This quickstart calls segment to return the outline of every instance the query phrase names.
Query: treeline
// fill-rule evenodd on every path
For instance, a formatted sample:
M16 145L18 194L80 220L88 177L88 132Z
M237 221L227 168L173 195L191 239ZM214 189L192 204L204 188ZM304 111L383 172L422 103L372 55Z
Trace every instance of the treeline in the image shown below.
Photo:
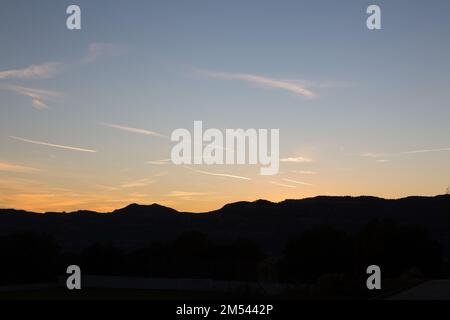
M183 234L173 241L165 243L152 243L144 247L130 251L124 251L109 244L95 244L78 253L63 251L51 237L35 234L6 235L0 237L0 285L55 281L59 275L65 274L66 267L73 264L80 265L83 274L167 278L194 278L245 281L272 281L299 284L313 284L328 277L336 277L340 279L361 279L367 277L365 273L367 266L374 264L381 266L383 278L394 278L413 272L415 276L426 278L443 277L444 269L441 245L431 239L421 227L401 226L392 221L373 221L353 235L331 227L320 226L291 237L280 256L271 256L255 243L246 239L239 239L229 244L220 244L210 240L206 235L194 231Z
M387 220L383 221L373 221L353 236L342 231L328 227L318 227L291 238L286 246L280 266L284 280L296 283L315 283L321 276L331 274L349 276L353 278L367 277L366 268L371 265L379 265L385 278L396 278L408 272L414 272L416 276L431 278L443 276L443 257L441 245L430 238L425 230L416 226L401 226L392 221Z

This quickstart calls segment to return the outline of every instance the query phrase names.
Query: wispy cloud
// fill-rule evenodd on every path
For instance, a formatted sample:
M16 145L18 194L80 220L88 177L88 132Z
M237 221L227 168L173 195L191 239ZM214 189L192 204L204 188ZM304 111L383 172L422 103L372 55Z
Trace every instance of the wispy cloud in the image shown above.
M171 159L164 159L160 160L151 160L146 162L147 164L156 165L166 165L170 163Z
M10 136L10 138L20 141L32 144L41 145L51 147L68 150L75 151L92 153L96 153L98 151L93 150L75 147L68 146L55 144L27 139L19 137L14 136Z
M113 43L91 43L86 54L83 58L81 62L86 64L94 62L99 58L103 56L119 56L123 54L128 50L126 46Z
M0 162L0 171L14 172L25 173L31 173L41 171L41 170L36 168L25 166L15 164L11 163L4 162Z
M446 148L430 149L419 150L416 150L403 152L400 154L415 154L426 153L441 152L446 151L450 151L450 147Z
M171 197L185 197L202 196L207 195L210 193L200 192L195 192L177 191L172 191L166 196Z
M69 63L57 62L47 62L45 63L31 65L24 68L6 70L0 71L0 80L11 79L27 80L44 79L48 79L53 77L66 70L68 66L73 66L76 62ZM126 52L126 46L110 43L93 43L89 45L88 49L83 58L81 58L81 63L86 64L94 62L99 58L103 56L119 56Z
M152 131L144 129L129 127L115 124L107 123L99 123L99 125L116 129L127 132L144 135L151 136L165 137L165 136L159 133Z
M313 186L313 184L308 183L295 180L285 178L284 180L283 178L283 181L296 184L300 185L309 186Z
M198 201L204 201L210 198L205 196L211 196L213 193L204 192L200 192L180 191L171 191L165 196L171 198L176 198L176 201L184 200L185 201L189 201L193 200Z
M274 181L270 182L275 185L287 188L296 188L296 186L295 185L291 185L280 183Z
M292 157L284 158L280 159L280 162L291 163L309 163L313 161L311 159L299 156L297 157Z
M100 184L96 184L95 186L94 184L94 187L100 189L104 191L116 191L120 189L119 187L114 187Z
M126 50L127 47L111 43L92 43L83 57L77 61L67 62L48 62L40 64L31 65L20 69L13 69L0 71L0 80L35 80L52 78L61 73L81 64L89 64L94 62L100 57L108 55L115 56L123 54ZM61 95L57 92L38 89L34 89L15 85L2 85L0 89L12 91L30 98L34 108L42 110L48 108L47 102Z
M416 150L391 153L377 153L369 152L361 154L360 156L364 157L373 158L380 158L396 156L403 155L410 155L417 154L430 153L443 152L450 151L450 147L446 148L425 149L422 149ZM384 159L379 159L382 160L386 160Z
M216 176L221 177L238 179L243 180L251 180L251 178L240 176L227 174L221 173L217 173L200 170L193 169L186 167L187 168L195 172L207 175Z
M314 175L317 173L313 171L301 170L293 170L290 172L303 175Z
M200 73L213 78L228 80L237 80L246 82L269 88L273 88L286 90L293 93L304 97L310 99L317 97L317 95L309 89L301 81L295 80L276 79L257 75L238 73L208 72L210 71L200 71Z
M126 182L120 185L120 188L133 188L144 187L149 185L153 183L153 181L149 179L138 179L140 180L130 181Z
M371 152L367 152L360 155L362 157L375 158L385 156L388 154L376 153Z
M23 96L30 98L32 103L33 107L40 110L48 108L47 102L53 101L62 96L62 94L58 92L46 90L31 88L22 86L14 85L4 85L0 87L0 89L10 91Z
M168 172L158 172L160 173L156 173L155 172L154 177L163 177L168 175Z
M46 79L50 78L54 76L63 70L63 64L58 62L50 62L46 63L33 65L20 69L16 69L0 71L0 79L18 79L23 80L42 79Z

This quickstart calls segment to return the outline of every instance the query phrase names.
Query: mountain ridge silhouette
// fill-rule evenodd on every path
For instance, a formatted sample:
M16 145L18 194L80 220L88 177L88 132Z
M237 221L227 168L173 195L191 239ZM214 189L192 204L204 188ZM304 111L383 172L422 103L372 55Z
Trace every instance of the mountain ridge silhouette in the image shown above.
M40 214L22 210L8 209L0 209L0 235L16 233L34 232L53 236L62 247L75 248L82 248L97 242L108 243L125 248L135 248L154 241L170 241L183 232L198 231L207 234L212 240L222 242L240 238L248 238L260 244L269 251L278 252L291 236L308 229L321 225L331 226L352 233L356 232L373 219L390 219L405 225L417 225L427 229L431 236L442 243L447 254L450 258L450 194L430 197L414 196L397 199L386 199L368 196L353 197L349 196L323 196L301 199L289 199L279 202L263 200L233 202L215 210L199 213L183 212L157 204L146 205L132 204L108 213L97 213L93 211L83 210L66 213L49 212Z
M406 201L421 199L427 199L450 198L450 195L444 194L445 195L425 196L410 196L399 198L390 199L374 196L360 195L362 196L331 196L321 195L312 197L297 199L286 199L279 202L275 202L263 199L259 199L252 201L238 201L228 203L217 209L209 211L199 212L180 211L176 209L163 205L157 203L147 204L130 203L124 207L108 212L99 212L92 210L79 210L67 212L66 211L60 212L55 211L37 212L22 209L8 208L0 208L0 214L9 212L31 214L47 215L56 214L99 214L109 214L129 212L151 208L154 209L172 211L173 213L192 214L198 215L216 213L231 207L242 206L264 205L271 206L281 205L289 203L314 202L321 201L323 202L341 200L353 200L376 201L387 201L391 202Z

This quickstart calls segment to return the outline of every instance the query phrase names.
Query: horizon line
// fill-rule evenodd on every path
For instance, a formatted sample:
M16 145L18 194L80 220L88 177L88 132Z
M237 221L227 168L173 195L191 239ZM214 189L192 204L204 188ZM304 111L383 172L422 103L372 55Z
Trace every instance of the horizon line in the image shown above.
M66 212L65 210L61 211L48 211L44 212L24 210L25 209L5 208L0 208L0 211L12 211L43 215L48 214L62 214L66 215L73 214L77 214L81 212L88 212L98 214L113 214L117 211L122 210L131 206L138 206L143 207L158 206L173 210L181 214L209 214L221 210L227 206L230 205L242 203L255 203L260 201L264 201L273 204L279 204L288 201L301 201L319 198L372 198L389 201L397 201L412 198L433 198L445 196L450 197L450 194L438 194L434 195L412 195L396 198L387 198L378 196L366 195L360 195L356 196L352 195L320 195L302 198L287 198L281 201L276 202L265 199L258 199L251 201L244 201L246 200L230 202L225 204L219 208L213 210L200 212L180 211L171 207L155 203L148 204L130 203L126 206L115 209L109 212L103 212L86 209L81 209L74 211Z

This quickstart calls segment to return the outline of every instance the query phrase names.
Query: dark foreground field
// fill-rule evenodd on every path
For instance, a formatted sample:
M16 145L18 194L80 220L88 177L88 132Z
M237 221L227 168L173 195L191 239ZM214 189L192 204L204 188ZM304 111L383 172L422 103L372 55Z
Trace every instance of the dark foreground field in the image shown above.
M181 213L169 208L156 205L146 206L132 205L108 214L85 212L40 214L11 210L0 210L0 250L2 257L0 267L0 298L43 298L47 297L68 298L115 298L147 298L158 297L162 299L196 297L266 297L286 299L371 299L393 294L432 279L444 279L450 277L450 195L433 197L413 197L397 200L390 200L368 197L322 197L273 203L267 201L245 202L230 204L217 211L201 214ZM42 283L59 284L69 265L79 265L83 275L115 279L106 281L107 287L91 285L78 293L69 292L59 287L48 290L5 291L12 286ZM368 265L379 265L382 271L383 287L381 291L369 292L366 286ZM149 279L149 288L134 280L119 289L114 287L117 277L132 279Z

